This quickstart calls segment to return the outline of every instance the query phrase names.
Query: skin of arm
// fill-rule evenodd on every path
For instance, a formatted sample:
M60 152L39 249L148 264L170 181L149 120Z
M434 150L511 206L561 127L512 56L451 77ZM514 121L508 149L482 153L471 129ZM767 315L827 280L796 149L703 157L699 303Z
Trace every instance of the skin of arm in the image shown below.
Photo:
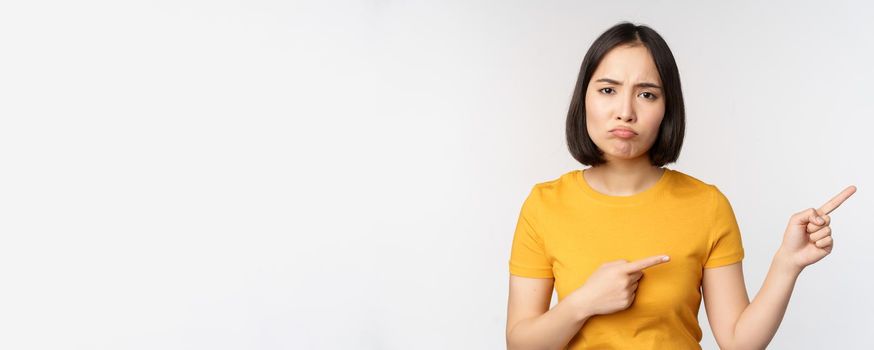
M856 192L856 186L849 186L818 209L811 208L797 213L792 216L784 234L783 242L772 260L771 266L761 289L752 303L748 302L740 263L714 268L704 269L702 285L709 321L719 346L724 349L765 349L775 334L783 318L797 279L805 267L817 262L832 252L833 244L830 213Z
M511 275L508 302L507 330L506 337L508 350L535 349L563 349L577 333L591 316L584 303L579 293L572 293L565 297L551 309L549 309L553 291L554 279L550 278L530 278Z
M708 319L715 338L720 349L765 349L772 339L781 323L796 282L801 270L788 263L779 251L775 256L761 288L752 303L750 304L746 291L741 263L714 268L705 269L702 284Z

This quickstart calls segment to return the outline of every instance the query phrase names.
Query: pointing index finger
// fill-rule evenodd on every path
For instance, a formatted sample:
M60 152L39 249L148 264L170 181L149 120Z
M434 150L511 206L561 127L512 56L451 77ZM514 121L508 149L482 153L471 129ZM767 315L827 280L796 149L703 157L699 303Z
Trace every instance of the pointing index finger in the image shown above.
M822 206L818 209L822 214L819 215L824 215L828 214L837 208L847 199L856 192L856 187L851 185L845 189Z
M665 255L659 255L642 259L628 263L629 272L635 272L666 262L670 260L669 256Z

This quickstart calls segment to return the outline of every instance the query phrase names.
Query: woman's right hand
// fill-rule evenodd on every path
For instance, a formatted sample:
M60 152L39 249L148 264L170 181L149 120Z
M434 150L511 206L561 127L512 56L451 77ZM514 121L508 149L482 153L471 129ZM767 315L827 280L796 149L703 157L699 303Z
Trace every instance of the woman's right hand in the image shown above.
M665 255L659 255L630 262L624 259L617 260L605 263L595 270L583 285L573 292L579 294L582 307L587 308L587 314L594 315L614 313L629 308L635 298L639 281L643 276L642 270L669 261L669 257Z

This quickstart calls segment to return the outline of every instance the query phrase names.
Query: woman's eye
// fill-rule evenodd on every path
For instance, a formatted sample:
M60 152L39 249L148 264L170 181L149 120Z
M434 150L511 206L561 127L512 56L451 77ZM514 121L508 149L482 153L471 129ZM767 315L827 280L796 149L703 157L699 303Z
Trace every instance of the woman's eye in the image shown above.
M656 95L653 94L649 92L644 92L640 95L644 95L644 98L650 99L652 100L656 98Z
M654 100L658 97L654 94L650 92L644 92L640 94L640 95L647 99ZM615 90L609 87L605 87L598 90L602 93L609 94L611 94L615 92Z

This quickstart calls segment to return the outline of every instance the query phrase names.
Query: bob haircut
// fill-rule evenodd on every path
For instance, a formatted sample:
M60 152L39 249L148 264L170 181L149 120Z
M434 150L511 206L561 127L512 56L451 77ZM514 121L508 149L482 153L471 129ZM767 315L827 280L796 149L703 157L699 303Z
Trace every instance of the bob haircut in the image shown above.
M644 45L651 54L661 79L665 101L665 113L657 137L647 153L652 165L659 167L677 161L683 143L685 124L685 112L678 69L672 53L665 41L655 30L643 25L637 25L627 22L620 22L607 30L595 40L584 57L572 98L566 122L566 135L569 151L576 160L585 165L597 166L606 163L602 152L592 140L587 132L586 119L585 96L591 78L599 63L610 50L621 45Z

